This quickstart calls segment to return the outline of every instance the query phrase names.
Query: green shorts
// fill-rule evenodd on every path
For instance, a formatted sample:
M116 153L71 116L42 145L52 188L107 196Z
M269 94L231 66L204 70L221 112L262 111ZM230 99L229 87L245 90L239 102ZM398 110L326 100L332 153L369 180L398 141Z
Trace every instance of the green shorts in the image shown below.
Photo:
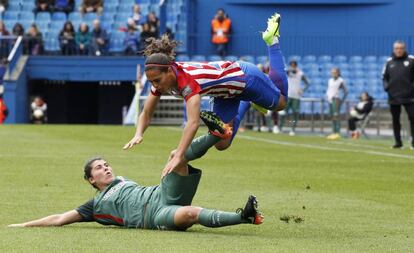
M331 116L338 116L340 111L341 100L338 98L333 98L333 100L330 104L329 102L329 111Z
M178 208L191 205L193 199L198 187L202 172L198 169L192 167L188 164L189 172L189 176L181 176L173 172L163 178L159 188L155 191L153 196L148 204L148 211L145 215L149 223L144 225L150 229L178 230L174 223L174 215Z
M286 110L287 113L290 109L293 113L298 113L300 108L300 99L294 98L288 98L288 102L285 110Z

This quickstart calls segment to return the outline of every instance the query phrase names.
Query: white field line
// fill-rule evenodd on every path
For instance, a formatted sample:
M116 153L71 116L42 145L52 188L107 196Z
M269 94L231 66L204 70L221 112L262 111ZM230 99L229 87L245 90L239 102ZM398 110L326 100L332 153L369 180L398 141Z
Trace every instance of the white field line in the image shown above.
M296 147L300 147L314 149L329 151L336 151L347 152L372 155L388 157L402 158L409 159L413 159L414 161L414 156L401 154L397 154L389 152L384 152L372 150L350 149L323 146L308 144L299 143L284 141L271 140L263 138L256 137L245 135L237 135L237 138L248 140L257 141L273 144L289 146ZM176 131L182 131L182 128L167 127L168 129ZM363 145L368 147L370 145Z

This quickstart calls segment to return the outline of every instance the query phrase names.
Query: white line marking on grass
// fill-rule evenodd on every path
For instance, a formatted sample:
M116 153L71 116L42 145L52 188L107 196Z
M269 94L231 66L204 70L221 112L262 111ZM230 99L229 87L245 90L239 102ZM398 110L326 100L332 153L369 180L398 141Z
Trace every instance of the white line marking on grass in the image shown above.
M244 135L237 135L237 138L256 141L266 142L266 143L282 145L296 147L301 147L315 149L330 151L338 151L356 153L363 153L371 155L383 156L388 157L394 157L399 158L414 159L414 156L399 154L382 152L378 151L370 150L345 149L332 147L327 147L309 144L298 143L283 141L272 140L256 137ZM166 127L167 128L171 130L178 131L182 131L182 128ZM368 146L370 145L365 145Z
M309 144L296 143L283 141L272 140L255 137L243 135L239 135L238 138L250 140L259 141L274 144L284 145L286 146L301 147L315 149L331 151L339 151L346 152L359 153L363 153L371 155L385 156L390 157L404 158L409 159L414 159L414 156L404 155L403 154L387 153L378 151L368 150L355 150L345 149L330 147L326 147Z
M344 145L356 147L368 148L382 150L389 150L390 148L374 146L373 145L361 144L351 143L340 141L333 141L335 142L331 142L331 144L342 145Z

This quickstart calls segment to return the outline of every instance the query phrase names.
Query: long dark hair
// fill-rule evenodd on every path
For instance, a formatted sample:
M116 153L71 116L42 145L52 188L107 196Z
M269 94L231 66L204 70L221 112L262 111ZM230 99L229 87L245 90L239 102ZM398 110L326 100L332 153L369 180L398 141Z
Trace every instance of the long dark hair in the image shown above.
M178 42L174 40L170 40L168 36L164 34L160 39L148 38L146 41L148 44L142 53L147 57L145 63L145 71L153 69L157 69L163 72L167 71L168 67L174 62L175 58L175 49L178 44Z
M92 169L92 165L95 161L102 160L106 160L101 157L97 156L98 157L93 157L88 160L87 161L84 166L84 179L88 181L89 183L89 178L93 176L91 174ZM91 184L94 188L99 189L93 184Z

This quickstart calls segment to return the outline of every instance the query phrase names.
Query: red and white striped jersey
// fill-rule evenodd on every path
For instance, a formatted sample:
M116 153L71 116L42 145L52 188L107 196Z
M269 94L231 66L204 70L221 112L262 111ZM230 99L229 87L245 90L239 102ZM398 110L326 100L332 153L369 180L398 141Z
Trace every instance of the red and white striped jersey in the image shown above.
M208 62L204 63L200 62L176 62L172 65L177 77L178 88L168 93L171 95L181 97L187 100L192 96L196 94L225 98L229 98L234 97L242 93L246 85L244 73L237 62L223 61L216 62ZM161 94L153 87L150 88L153 95L160 96Z

